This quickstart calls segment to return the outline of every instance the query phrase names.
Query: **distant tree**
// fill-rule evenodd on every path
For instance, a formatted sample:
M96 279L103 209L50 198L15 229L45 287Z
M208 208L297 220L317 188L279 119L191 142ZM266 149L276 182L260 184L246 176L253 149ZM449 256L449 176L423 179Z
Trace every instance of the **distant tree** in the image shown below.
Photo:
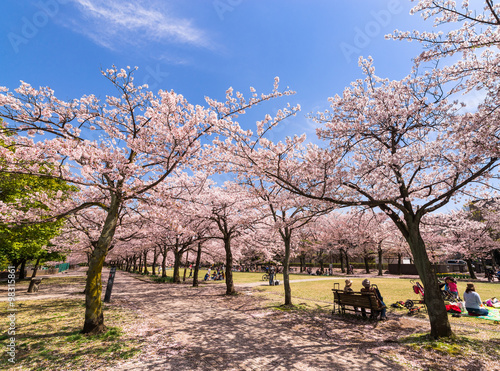
M48 250L56 248L55 246L48 247L51 240L58 235L63 224L63 220L34 224L17 224L10 222L0 222L0 256L8 260L16 269L20 266L19 278L23 280L25 271L25 264L31 260L43 259L49 252ZM45 212L49 207L45 202L36 199L38 194L48 195L54 197L66 197L77 188L69 186L66 182L41 175L18 174L0 171L0 202L11 208L13 212ZM13 136L0 120L0 129L9 137ZM6 150L14 151L13 147ZM0 154L0 165L2 160Z

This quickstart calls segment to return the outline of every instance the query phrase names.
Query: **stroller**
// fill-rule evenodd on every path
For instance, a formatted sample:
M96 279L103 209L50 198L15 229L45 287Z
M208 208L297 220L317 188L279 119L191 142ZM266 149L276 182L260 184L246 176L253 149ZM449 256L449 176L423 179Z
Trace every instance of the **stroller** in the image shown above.
M424 288L418 281L410 280L410 282L413 286L414 293L420 296L420 300L412 300L410 299L405 302L404 305L409 311L409 314L414 314L422 308L414 306L417 304L425 304L424 299L424 292L425 294ZM445 283L438 282L440 287L443 300L448 301L456 301L457 299L448 291L444 289Z
M414 305L417 304L425 304L424 299L424 288L418 281L410 280L410 283L414 286L412 286L414 293L420 296L420 300L413 300L409 299L404 302L404 307L408 309L409 313L408 314L412 315L420 311L421 307L418 307Z

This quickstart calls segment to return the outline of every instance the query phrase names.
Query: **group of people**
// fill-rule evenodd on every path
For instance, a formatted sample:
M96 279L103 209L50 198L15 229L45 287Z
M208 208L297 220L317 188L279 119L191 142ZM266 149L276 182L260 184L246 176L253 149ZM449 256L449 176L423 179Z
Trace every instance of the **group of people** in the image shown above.
M325 270L321 268L317 268L315 272L314 273L311 267L308 267L306 270L307 274L312 275L319 275L317 276L326 275L333 275L333 270L334 269L330 268L327 270Z
M453 277L447 277L445 278L445 282L443 285L444 287L440 286L445 292L449 293L451 297L458 300L459 299L459 295L458 291L457 282Z
M489 312L485 307L479 295L476 291L473 283L468 283L465 291L463 295L463 299L465 302L465 307L469 315L474 316L487 316ZM372 285L368 279L364 279L362 282L361 292L373 292L378 300L380 309L379 311L374 311L371 315L372 318L378 318L379 315L381 320L387 320L386 311L386 306L379 290L375 285ZM456 280L451 277L447 277L445 281L446 283L446 289L458 300L459 297L457 284ZM352 285L352 280L346 278L344 290L346 292L353 292ZM363 317L366 317L366 313L364 308L361 309ZM356 312L358 308L354 308Z
M476 292L475 287L473 283L468 283L465 291L463 295L463 299L465 303L465 307L469 315L474 316L487 316L489 312L487 308L484 306L479 294ZM448 292L455 300L460 300L458 291L457 282L453 277L445 277L444 291Z
M487 278L489 282L493 282L495 279L495 278L499 280L500 282L500 269L499 271L495 273L495 270L492 268L487 268L485 272L486 278Z
M218 267L212 271L211 267L209 267L207 273L205 274L204 281L213 280L224 280L225 278L224 268Z
M371 282L367 279L362 280L362 287L360 291L368 293L372 292L376 294L375 295L379 304L379 308L382 308L378 311L374 311L370 314L372 318L380 318L380 320L387 320L386 310L387 308L384 302L380 292L377 286L371 284ZM352 285L352 280L346 278L345 283L344 292L353 292ZM366 318L366 312L364 308L361 308L362 316ZM356 312L358 308L354 308Z

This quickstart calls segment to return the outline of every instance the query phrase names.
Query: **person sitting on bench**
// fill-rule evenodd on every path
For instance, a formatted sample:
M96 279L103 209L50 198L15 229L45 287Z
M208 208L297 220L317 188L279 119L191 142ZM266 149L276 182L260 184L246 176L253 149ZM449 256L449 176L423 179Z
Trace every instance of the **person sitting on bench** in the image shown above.
M352 285L352 280L348 279L346 279L345 282L344 292L348 293L353 292ZM358 307L353 307L356 314L358 311Z
M380 311L377 311L373 313L371 313L371 317L375 319L378 315L378 312L380 312L380 320L387 320L386 312L386 308L387 309L379 290L375 287L371 285L369 280L367 279L366 279L362 281L363 288L359 291L364 292L371 292L375 293L375 295L379 304L382 308ZM363 317L366 317L366 312L364 308L362 308L362 313Z

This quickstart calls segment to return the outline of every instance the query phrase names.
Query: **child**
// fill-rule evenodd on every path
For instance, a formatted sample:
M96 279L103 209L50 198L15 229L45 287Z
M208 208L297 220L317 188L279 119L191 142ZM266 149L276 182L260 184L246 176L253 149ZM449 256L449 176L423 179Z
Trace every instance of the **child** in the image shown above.
M448 291L452 294L455 299L458 299L458 291L457 284L456 280L452 277L446 277L445 281L447 286Z

